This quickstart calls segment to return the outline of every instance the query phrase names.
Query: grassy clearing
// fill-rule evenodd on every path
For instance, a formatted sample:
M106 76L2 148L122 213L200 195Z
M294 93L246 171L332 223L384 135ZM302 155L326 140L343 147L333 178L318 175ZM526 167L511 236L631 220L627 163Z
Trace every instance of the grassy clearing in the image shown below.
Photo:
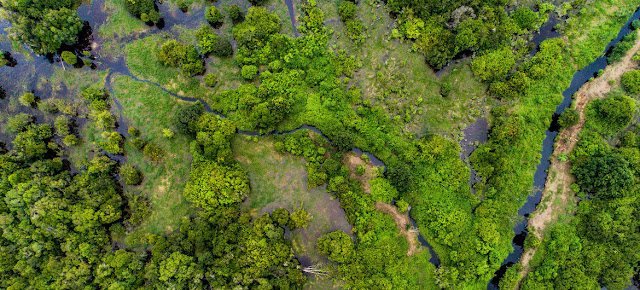
M158 164L143 158L142 153L135 150L127 143L125 147L129 163L137 167L143 174L144 180L141 185L134 187L126 187L126 190L141 191L149 196L152 208L152 213L137 231L147 233L154 233L169 232L177 230L181 218L189 214L192 209L190 204L183 198L182 191L189 175L191 161L189 151L189 141L185 136L177 134L171 139L162 138L162 129L171 127L170 123L174 112L184 103L152 85L135 81L130 78L121 76L113 79L113 97L122 105L124 117L128 124L139 129L143 139L160 147L165 151L166 157Z
M99 27L97 33L98 35L103 41L102 45L107 55L118 56L122 50L124 44L120 41L125 38L138 36L151 28L141 20L131 15L124 7L124 0L106 0L102 11L108 15L108 16L104 24Z
M570 44L570 52L578 68L584 67L602 54L603 47L610 41L616 37L622 25L628 20L630 16L640 3L636 0L611 0L607 1L590 1L580 12L578 17L573 17L568 20L563 30Z
M327 263L327 259L318 254L314 244L317 238L326 233L340 229L350 234L352 226L345 220L345 213L340 207L339 201L328 194L320 187L311 189L307 188L307 176L303 159L287 154L283 155L276 152L273 146L274 140L269 137L260 137L257 141L247 140L247 137L238 135L233 141L232 146L235 157L249 173L251 185L251 193L243 205L255 216L265 212L271 212L274 208L284 207L291 211L300 206L309 212L312 217L307 228L291 232L294 253L304 264ZM313 279L307 287L311 289L328 289L332 283L327 280L319 280Z
M392 38L392 29L397 26L384 6L369 0L360 1L357 17L366 27L364 43L358 44L348 38L345 33L345 26L338 16L337 11L339 3L331 1L319 1L318 5L325 12L327 26L334 31L330 44L335 50L343 49L351 55L357 56L362 63L362 67L357 73L354 81L362 91L364 99L382 107L390 118L397 118L396 122L407 132L421 134L428 132L451 133L459 130L478 116L483 114L486 98L486 85L476 81L466 63L455 64L437 76L425 62L421 54L411 51L411 42ZM448 82L454 85L450 97L443 98L440 93L440 87L443 82Z

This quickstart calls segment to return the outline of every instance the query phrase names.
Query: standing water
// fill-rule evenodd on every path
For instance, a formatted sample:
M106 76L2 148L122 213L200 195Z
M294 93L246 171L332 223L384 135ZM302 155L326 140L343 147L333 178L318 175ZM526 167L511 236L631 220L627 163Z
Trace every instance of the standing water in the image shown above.
M487 289L498 289L498 283L505 273L508 267L518 262L524 251L523 244L528 232L526 217L530 214L535 211L536 207L541 201L542 193L547 177L547 171L550 165L550 157L553 151L554 138L558 135L559 126L557 124L557 119L561 113L570 106L573 96L578 90L583 85L593 77L597 75L598 71L605 68L607 64L605 53L609 51L626 35L631 31L631 22L640 18L640 8L638 8L619 32L616 38L609 43L600 57L583 69L575 73L571 82L570 87L563 92L563 102L556 108L551 126L545 133L546 136L543 142L542 157L534 175L534 186L535 190L534 194L529 196L525 204L518 210L518 214L526 218L515 225L514 230L515 236L512 242L513 250L502 263L502 265L488 285Z

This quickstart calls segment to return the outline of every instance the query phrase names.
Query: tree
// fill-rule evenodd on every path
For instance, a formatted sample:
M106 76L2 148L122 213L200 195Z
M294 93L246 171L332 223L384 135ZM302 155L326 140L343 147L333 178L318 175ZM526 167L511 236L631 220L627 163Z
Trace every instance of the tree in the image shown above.
M141 174L140 174L138 170L131 165L129 164L125 164L120 167L120 171L119 171L121 179L123 180L125 184L132 185L139 185L142 180Z
M9 118L8 122L7 123L7 127L10 131L14 133L18 133L24 131L28 126L34 122L34 118L31 114L20 113Z
M486 81L493 82L505 79L508 73L513 67L515 65L516 59L510 48L504 48L499 50L493 51L483 55L473 60L471 64L471 67L475 75L482 81Z
M195 123L198 119L204 112L204 106L200 101L185 107L179 108L173 117L173 124L176 129L179 133L186 134L195 133Z
M596 115L595 118L597 122L606 133L612 133L617 132L628 126L632 119L636 108L634 100L621 94L615 94L602 100L596 100L592 102L592 107L595 111Z
M86 23L78 16L76 11L71 9L76 4L72 4L67 7L57 7L54 9L50 9L43 7L25 7L16 9L19 16L14 14L11 18L14 24L12 30L12 37L17 40L30 46L36 54L42 54L55 53L64 45L73 45L78 42L78 35ZM28 6L35 6L35 3L31 4Z
M257 76L258 72L258 68L254 65L246 65L242 67L241 73L242 77L246 80L252 80Z
M287 226L289 223L290 217L290 213L287 209L283 208L278 208L274 210L273 211L270 216L271 218L277 225L282 226Z
M579 115L578 111L572 108L567 108L561 115L558 120L558 124L562 127L564 128L568 128L573 126L577 124L579 120Z
M339 6L338 12L341 19L344 22L353 18L356 14L357 7L353 2L348 0L344 0Z
M161 262L158 269L158 279L166 283L167 286L173 285L177 285L181 288L187 288L186 286L191 279L191 283L201 284L200 279L194 278L202 275L202 269L194 262L194 258L183 254L179 252L173 252L169 257Z
M163 64L167 66L178 66L183 63L185 59L186 47L180 43L174 40L170 40L162 45L160 50L158 53L158 60Z
M223 22L224 18L222 14L219 9L214 6L208 6L205 10L205 17L209 24L213 26L217 26Z
M631 70L633 71L628 71L623 74L622 77L622 84L625 90L630 93L632 94L636 94L640 93L640 70Z
M228 12L229 16L232 20L234 22L241 22L244 17L242 10L238 5L235 4L230 7L229 6Z
M339 230L337 231L331 232L320 237L316 243L317 248L319 253L327 256L332 261L340 263L346 263L350 261L354 258L355 254L354 248L354 244L350 236L349 236L343 231Z
M19 98L19 102L23 105L28 107L32 107L36 105L37 101L37 99L33 93L26 93Z
M203 79L206 85L210 87L214 87L217 85L218 81L217 80L217 76L214 74L210 73L206 75L205 75Z
M537 14L527 7L521 7L513 12L512 17L515 21L519 28L523 30L530 30L536 27L537 19Z
M633 172L629 169L627 161L618 154L609 154L602 156L595 156L582 165L573 170L582 189L605 199L624 197L627 193L634 180Z
M292 231L293 230L301 228L306 228L309 220L312 218L309 213L305 210L301 208L298 208L297 210L290 214L289 227Z
M209 161L200 161L193 164L190 175L190 180L185 187L184 194L187 199L196 205L208 210L214 210L220 206L225 206L240 202L245 199L249 192L249 181L246 174L239 165L228 166L222 165Z

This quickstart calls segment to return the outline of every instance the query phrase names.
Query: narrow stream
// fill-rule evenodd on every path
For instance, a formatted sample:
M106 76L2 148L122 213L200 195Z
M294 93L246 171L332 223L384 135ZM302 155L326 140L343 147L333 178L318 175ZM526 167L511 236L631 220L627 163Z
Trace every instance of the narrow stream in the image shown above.
M611 50L621 39L631 31L630 25L632 21L640 18L640 6L620 30L616 38L609 43L600 57L584 68L574 74L570 86L562 93L563 97L563 101L557 107L553 116L553 120L551 125L545 133L546 136L543 142L540 163L537 167L534 176L534 184L535 192L527 198L526 203L518 210L518 214L525 218L515 225L514 229L515 236L512 242L513 250L503 262L501 267L487 286L488 289L498 289L498 284L509 266L517 263L524 251L523 244L528 232L527 226L528 224L526 217L530 214L535 211L536 207L540 202L542 197L542 189L544 188L547 176L547 171L550 165L550 157L553 151L553 145L555 138L558 134L559 127L557 124L557 120L561 113L571 105L573 95L591 78L597 76L599 70L604 69L607 65L607 60L605 54Z

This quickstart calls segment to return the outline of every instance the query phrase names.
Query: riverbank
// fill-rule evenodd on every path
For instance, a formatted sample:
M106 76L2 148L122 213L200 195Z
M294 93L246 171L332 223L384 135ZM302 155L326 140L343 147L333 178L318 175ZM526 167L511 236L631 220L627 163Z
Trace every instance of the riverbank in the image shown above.
M623 73L639 66L632 58L640 49L640 37L634 45L620 61L606 67L602 75L582 86L574 97L575 109L579 112L580 118L578 124L562 130L556 138L556 146L551 158L551 164L549 168L549 177L546 181L542 196L542 201L535 212L529 219L529 232L534 234L542 241L547 228L562 215L569 214L574 205L573 194L571 186L576 180L571 173L572 166L567 157L573 150L578 142L579 135L585 125L585 111L589 102L595 99L602 99L615 85L619 83ZM521 260L522 269L520 273L521 280L531 271L529 263L535 254L536 248L525 250Z

